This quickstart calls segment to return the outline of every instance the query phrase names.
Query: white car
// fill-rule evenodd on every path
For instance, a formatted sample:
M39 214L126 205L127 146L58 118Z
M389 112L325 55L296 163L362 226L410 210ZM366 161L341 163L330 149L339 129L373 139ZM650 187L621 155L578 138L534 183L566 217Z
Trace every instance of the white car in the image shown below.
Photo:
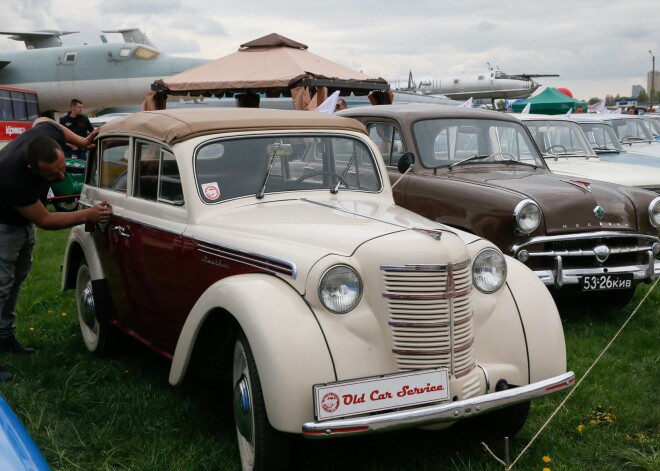
M597 180L630 186L660 193L660 168L654 167L642 167L638 165L620 162L612 162L599 159L586 137L579 124L566 116L560 115L513 114L527 126L544 156L548 167L555 173L576 178Z
M378 150L359 121L314 112L239 108L142 112L104 124L88 163L80 205L106 199L114 212L109 224L74 227L68 240L63 264L63 288L75 289L81 333L87 349L99 355L108 351L118 330L131 336L171 361L170 384L181 384L192 362L225 382L233 395L233 413L243 469L287 469L290 434L316 439L367 434L405 428L445 428L460 420L482 417L504 434L516 433L526 421L530 400L571 387L575 374L566 371L566 354L561 320L549 291L531 270L482 238L439 224L395 205L387 172Z
M640 115L606 114L589 114L587 115L575 115L571 117L577 120L582 120L586 119L595 120L599 120L612 126L615 133L624 149L639 154L660 156L660 145L657 141L645 119Z

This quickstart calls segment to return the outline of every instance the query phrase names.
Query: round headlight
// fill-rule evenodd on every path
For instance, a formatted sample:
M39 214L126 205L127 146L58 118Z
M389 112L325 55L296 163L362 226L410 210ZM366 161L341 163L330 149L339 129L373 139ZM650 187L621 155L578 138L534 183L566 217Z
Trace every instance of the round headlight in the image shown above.
M506 280L507 268L505 259L502 253L492 248L487 248L480 251L476 256L472 265L472 276L474 286L480 291L487 294L495 292L500 289Z
M514 210L514 214L516 225L516 229L524 234L528 234L534 231L539 226L541 219L541 211L538 205L530 199L525 199L518 204Z
M651 225L656 228L660 227L660 197L656 197L649 205L649 216Z
M362 292L362 283L360 278L356 271L347 265L337 265L327 270L321 278L318 289L319 297L324 307L330 311L337 314L347 313L357 306L360 300Z

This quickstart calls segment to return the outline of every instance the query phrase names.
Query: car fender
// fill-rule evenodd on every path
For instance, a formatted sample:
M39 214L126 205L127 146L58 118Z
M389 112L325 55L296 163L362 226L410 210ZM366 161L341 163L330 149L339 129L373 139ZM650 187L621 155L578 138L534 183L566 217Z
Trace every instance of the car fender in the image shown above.
M260 274L245 274L229 277L217 282L208 288L194 305L184 325L176 347L169 378L171 384L176 385L182 381L198 334L208 315L219 308L226 310L234 317L247 337L257 366L269 421L275 429L299 434L302 423L313 419L312 385L336 380L333 363L322 332L313 313L300 294L284 281L272 275Z
M525 333L527 342L530 367L530 381L534 382L567 372L566 348L563 328L558 310L550 292L540 279L526 266L513 258L507 258L507 284L516 302Z
M104 274L100 260L96 251L92 234L84 230L84 226L77 226L72 229L66 244L63 260L61 287L62 290L75 288L77 269L80 259L81 253L88 265L93 280L104 279Z
M496 384L502 378L511 384L524 385L566 372L566 357L563 330L556 306L547 288L530 269L512 257L505 256L507 267L507 281L497 292L489 294L482 293L475 288L473 298L475 317L475 350L479 365L483 369L492 392ZM481 238L468 242L472 258L483 248L491 247L490 243Z

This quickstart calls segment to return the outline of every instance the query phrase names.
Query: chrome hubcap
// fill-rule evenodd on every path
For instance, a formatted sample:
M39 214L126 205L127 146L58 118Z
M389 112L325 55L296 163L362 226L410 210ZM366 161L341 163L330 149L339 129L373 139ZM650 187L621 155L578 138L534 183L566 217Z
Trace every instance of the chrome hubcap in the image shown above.
M83 290L80 296L80 308L81 316L85 325L91 329L95 328L96 322L95 307L92 287L88 283Z
M245 375L241 375L235 385L233 399L233 409L236 426L239 433L248 441L252 441L252 407L248 381Z

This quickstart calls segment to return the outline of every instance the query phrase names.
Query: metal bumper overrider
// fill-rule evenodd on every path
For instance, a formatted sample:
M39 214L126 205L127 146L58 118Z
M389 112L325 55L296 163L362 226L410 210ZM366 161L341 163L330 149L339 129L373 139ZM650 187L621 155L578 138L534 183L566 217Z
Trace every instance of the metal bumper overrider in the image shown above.
M330 420L319 422L310 422L303 424L302 431L304 437L311 439L319 439L382 432L408 428L417 428L442 423L455 422L535 399L570 388L575 383L575 375L572 371L548 379L527 385L461 400L416 408L383 413L373 415Z
M660 275L660 260L655 258L660 250L660 241L657 237L641 234L626 234L602 231L602 232L556 236L536 237L522 244L515 245L512 249L513 256L525 263L525 259L535 259L544 258L552 261L552 268L532 270L545 285L558 286L580 284L582 277L591 275L614 274L632 274L634 282L650 281ZM600 239L604 242L594 242L593 249L557 250L535 251L528 248L546 243L569 241L591 240ZM618 266L605 265L608 256L616 254L642 254L644 259L643 263L625 263ZM588 267L576 268L564 268L564 261L571 259L575 266L575 259L579 257L590 260L599 260L604 266L595 267L590 262ZM636 239L643 242L620 246L607 246L607 239Z

